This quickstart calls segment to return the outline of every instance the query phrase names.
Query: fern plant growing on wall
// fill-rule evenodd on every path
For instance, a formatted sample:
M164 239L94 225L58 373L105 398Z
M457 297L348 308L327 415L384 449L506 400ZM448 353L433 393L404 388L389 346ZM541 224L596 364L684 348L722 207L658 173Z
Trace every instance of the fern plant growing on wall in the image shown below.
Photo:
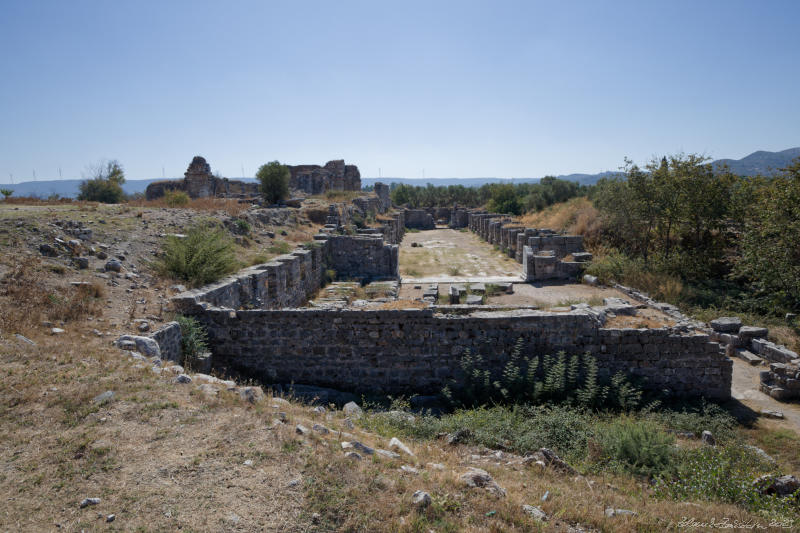
M610 408L628 410L636 408L641 402L642 393L640 388L633 384L621 372L609 377L601 377L596 358L589 353L569 355L562 351L554 354L523 356L523 344L521 338L515 345L500 373L492 373L485 356L469 349L465 350L460 361L462 380L452 380L441 393L454 407L468 407L491 404L568 404L591 409Z

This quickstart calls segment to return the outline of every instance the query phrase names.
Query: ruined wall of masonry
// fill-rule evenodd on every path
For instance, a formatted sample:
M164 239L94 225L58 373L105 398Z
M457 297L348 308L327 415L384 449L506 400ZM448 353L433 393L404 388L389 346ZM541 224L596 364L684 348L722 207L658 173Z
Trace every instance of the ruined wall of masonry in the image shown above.
M327 162L324 166L314 165L302 165L288 166L290 173L290 188L303 191L309 194L322 194L329 190L343 191L350 190L356 191L361 189L360 173L357 166L345 164L344 160L334 160Z
M434 218L427 210L421 209L405 209L404 212L405 227L411 229L430 230L435 228L435 222Z
M327 269L335 270L338 278L360 278L381 279L398 277L398 250L396 245L385 245L381 236L318 235L308 247L299 248L288 254L279 256L268 262L244 269L215 283L182 293L171 299L178 312L193 314L199 312L203 304L234 309L278 309L302 306L321 286Z
M591 260L591 254L584 252L582 236L562 236L551 230L527 228L516 223L506 216L492 213L473 212L468 214L468 228L490 244L494 245L522 264L525 278L530 281L576 278L583 270L585 262ZM572 256L572 260L564 260L568 256Z
M438 314L434 309L333 311L312 309L234 311L212 307L197 315L207 328L215 362L271 383L294 382L349 390L382 393L438 393L449 381L462 379L459 361L466 349L483 355L494 374L501 372L514 345L521 338L525 354L554 354L561 350L571 354L591 353L596 357L602 373L609 375L618 372L646 378L646 388L659 389L669 388L676 395L697 396L724 400L729 398L732 363L706 335L680 335L665 329L604 329L587 313L550 313L526 310L486 312L474 312L468 315Z

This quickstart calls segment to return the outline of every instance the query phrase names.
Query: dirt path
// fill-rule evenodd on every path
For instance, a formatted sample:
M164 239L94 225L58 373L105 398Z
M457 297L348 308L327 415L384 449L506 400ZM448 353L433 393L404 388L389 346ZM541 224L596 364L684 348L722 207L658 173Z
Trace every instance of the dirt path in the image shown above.
M520 264L481 240L474 233L449 229L437 229L406 234L400 246L400 274L406 278L495 277L521 276L522 268Z
M789 427L800 435L800 404L779 402L759 390L759 372L767 369L762 366L752 366L737 358L734 358L731 396L759 414L763 410L778 411L784 414L784 421L779 421L784 427Z

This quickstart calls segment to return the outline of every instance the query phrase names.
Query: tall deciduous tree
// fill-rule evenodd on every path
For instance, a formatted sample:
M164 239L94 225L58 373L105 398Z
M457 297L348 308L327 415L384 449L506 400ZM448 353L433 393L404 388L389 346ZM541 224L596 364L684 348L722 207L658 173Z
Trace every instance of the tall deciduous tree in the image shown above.
M268 204L277 204L286 199L289 194L289 184L290 172L288 168L277 161L273 161L261 166L256 173L256 177L259 181L262 194Z
M752 201L746 213L740 242L741 256L736 265L735 272L749 279L759 288L775 296L778 301L795 309L800 309L800 157L779 176L771 179L759 179L752 184L749 197Z

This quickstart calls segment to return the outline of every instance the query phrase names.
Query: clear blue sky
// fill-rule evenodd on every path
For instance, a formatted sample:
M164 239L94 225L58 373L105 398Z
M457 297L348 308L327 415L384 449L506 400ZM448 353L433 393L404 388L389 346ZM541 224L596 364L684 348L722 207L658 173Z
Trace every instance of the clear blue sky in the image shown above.
M131 179L167 176L181 176L193 155L201 154L224 176L252 175L261 163L276 159L289 164L320 163L339 157L359 166L363 176L376 176L429 177L525 177L616 169L627 155L640 163L656 155L684 151L737 159L757 149L780 150L800 145L800 1L563 1L537 2L338 1L244 2L0 0L0 182L31 180L34 168L38 179L57 179L59 165L65 178L78 178L87 165L104 158L119 158Z

